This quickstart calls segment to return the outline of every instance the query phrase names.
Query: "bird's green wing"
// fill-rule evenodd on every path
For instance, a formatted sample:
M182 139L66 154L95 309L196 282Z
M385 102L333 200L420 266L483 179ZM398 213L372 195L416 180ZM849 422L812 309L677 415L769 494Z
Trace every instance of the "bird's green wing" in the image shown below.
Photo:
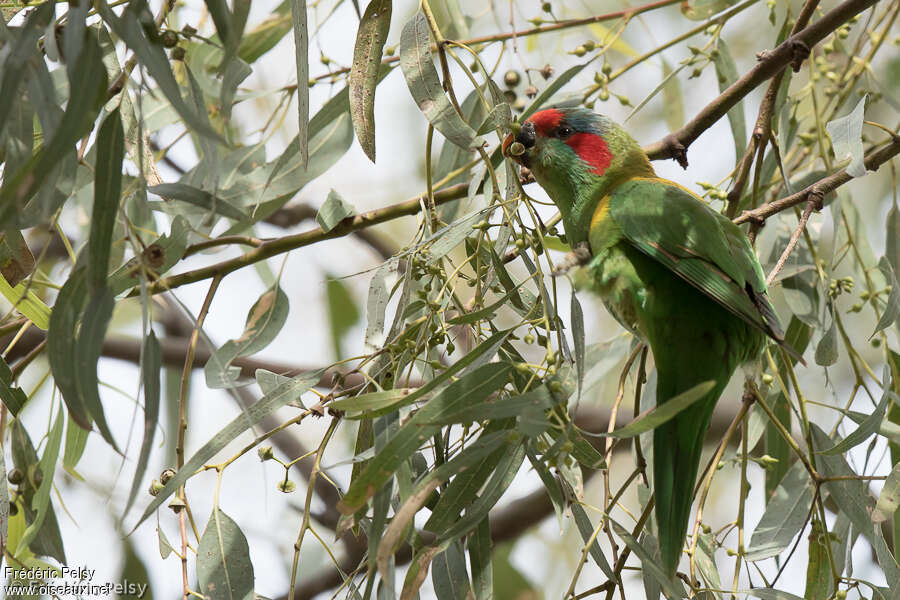
M672 182L655 178L636 178L622 184L610 195L609 216L621 230L623 237L639 250L658 261L728 310L779 342L783 342L784 336L773 307L765 294L766 288L763 272L749 241L740 229L724 216L714 211L687 190Z

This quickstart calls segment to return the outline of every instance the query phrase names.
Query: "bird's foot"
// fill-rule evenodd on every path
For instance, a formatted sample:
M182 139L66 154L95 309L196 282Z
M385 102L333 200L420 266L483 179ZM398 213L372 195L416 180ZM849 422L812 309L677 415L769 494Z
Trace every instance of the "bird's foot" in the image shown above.
M562 263L557 266L553 272L553 276L560 276L575 268L583 266L590 261L591 255L589 247L586 242L582 242L575 245L572 251L566 255Z

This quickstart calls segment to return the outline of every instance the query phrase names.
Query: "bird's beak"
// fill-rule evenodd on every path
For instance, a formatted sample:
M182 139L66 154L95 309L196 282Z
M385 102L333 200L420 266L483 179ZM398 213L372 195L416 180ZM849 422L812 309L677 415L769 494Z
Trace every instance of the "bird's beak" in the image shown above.
M518 132L507 136L502 145L502 150L504 155L510 157L519 162L524 164L525 155L521 152L515 154L510 152L511 147L515 141L522 145L526 151L533 147L536 142L536 132L534 124L529 121L525 121L519 128Z

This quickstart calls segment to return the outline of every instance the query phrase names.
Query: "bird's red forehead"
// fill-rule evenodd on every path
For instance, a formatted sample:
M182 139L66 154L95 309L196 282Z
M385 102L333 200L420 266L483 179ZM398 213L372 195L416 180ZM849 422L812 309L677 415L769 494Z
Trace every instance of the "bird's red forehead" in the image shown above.
M548 135L553 129L557 127L563 118L562 112L556 109L548 109L537 112L526 121L533 123L537 132L542 135Z

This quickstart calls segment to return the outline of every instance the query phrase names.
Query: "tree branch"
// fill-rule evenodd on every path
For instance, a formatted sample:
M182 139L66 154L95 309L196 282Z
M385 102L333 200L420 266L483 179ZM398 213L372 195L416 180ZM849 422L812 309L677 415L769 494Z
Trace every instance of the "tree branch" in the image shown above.
M802 203L814 197L828 194L849 181L853 178L843 169L837 173L823 178L802 190L783 198L749 211L745 211L733 221L737 224L748 222L761 223L771 216L786 209ZM891 142L884 146L869 153L864 161L867 170L874 171L882 164L900 153L900 136L895 136Z
M241 268L282 253L323 241L343 237L351 233L404 216L418 214L425 196L418 196L409 200L383 208L346 218L332 229L326 232L319 227L302 233L264 240L260 246L240 256L184 273L160 279L148 286L148 293L155 294L216 276L223 276ZM468 189L468 183L461 183L434 193L435 205L440 205L466 196Z
M771 121L776 100L786 69L782 70L772 78L761 103L751 139L739 166L732 189L728 192L726 217L733 218L736 214L752 163L752 159L760 143L764 144L771 134ZM792 28L790 35L794 35L805 28L820 0L806 0ZM801 62L792 63L795 73L799 69Z
M854 16L876 4L880 0L846 0L813 24L791 36L773 50L760 53L757 65L736 81L705 107L686 126L643 149L652 160L675 158L683 167L687 166L686 152L688 147L704 132L727 113L734 105L762 83L778 74L788 65L797 65L811 48Z

